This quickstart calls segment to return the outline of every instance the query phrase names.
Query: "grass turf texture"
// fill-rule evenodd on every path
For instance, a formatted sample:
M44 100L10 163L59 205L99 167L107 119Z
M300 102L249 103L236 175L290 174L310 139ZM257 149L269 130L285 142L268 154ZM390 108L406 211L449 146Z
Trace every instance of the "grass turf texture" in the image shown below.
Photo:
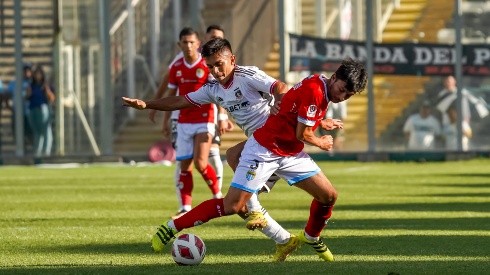
M275 244L258 232L246 230L243 222L237 215L214 220L202 226L186 230L203 238L207 247L207 255L202 265L192 267L177 266L172 259L169 245L163 255L152 253L149 243L157 225L176 211L177 204L173 182L174 167L94 166L69 169L45 169L34 167L0 167L0 273L28 274L37 273L56 274L90 273L117 274L152 273L173 274L264 274L322 274L488 274L490 270L490 159L459 162L407 163L319 162L321 167L339 191L339 196L333 216L322 235L337 259L332 263L321 262L309 246L304 245L283 263L274 263L270 260ZM304 192L281 181L270 194L261 194L261 200L270 213L287 229L296 234L303 228L309 213L310 197ZM194 204L211 197L209 190L195 172ZM224 192L233 173L226 167Z

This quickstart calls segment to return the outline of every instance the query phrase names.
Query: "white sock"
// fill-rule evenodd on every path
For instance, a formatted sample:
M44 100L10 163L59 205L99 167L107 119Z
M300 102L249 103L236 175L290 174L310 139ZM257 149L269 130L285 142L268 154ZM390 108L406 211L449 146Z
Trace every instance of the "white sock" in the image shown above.
M261 230L262 233L279 244L283 244L287 242L290 238L291 234L275 221L268 213L264 208L265 214L264 212L264 216L267 221L267 226Z
M282 244L286 243L289 239L291 234L275 221L269 214L262 206L259 201L256 193L255 192L249 200L248 200L246 204L249 212L258 211L262 212L267 222L267 226L260 231L266 236L273 240L277 243Z
M258 199L258 197L256 193L253 193L250 199L246 202L246 207L247 205L248 212L257 211L261 211L262 209L262 207Z
M167 223L167 226L177 231L177 229L176 228L173 220L169 220Z
M221 159L219 147L211 146L209 156L209 161L210 165L214 168L219 184L220 191L222 189L223 173L223 164Z
M321 237L313 237L309 235L305 232L304 233L304 234L307 240L314 242L318 241L320 238Z
M180 211L184 209L184 206L183 206L180 194L180 191L178 187L179 185L180 176L181 168L181 163L180 161L176 161L175 164L176 165L175 169L174 180L176 193L177 199L179 206L179 210L177 211Z

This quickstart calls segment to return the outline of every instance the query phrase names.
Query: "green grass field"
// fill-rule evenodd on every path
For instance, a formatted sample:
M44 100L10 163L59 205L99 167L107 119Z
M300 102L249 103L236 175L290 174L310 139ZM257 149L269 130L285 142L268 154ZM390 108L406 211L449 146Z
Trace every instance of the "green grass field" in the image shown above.
M27 167L0 167L0 273L29 274L35 273L58 274L90 273L95 274L218 274L429 274L490 274L490 159L479 159L459 162L402 163L320 162L320 166L337 188L339 196L333 216L322 235L337 259L332 263L321 262L309 246L303 246L283 263L272 263L270 257L274 250L274 243L259 232L246 230L243 221L237 216L225 217L186 231L200 235L207 245L207 254L203 264L193 267L176 265L173 261L168 247L164 254L153 254L149 241L157 225L176 211L177 204L173 182L173 167L151 166L144 167L96 165L70 169ZM302 229L307 219L311 200L306 193L281 181L270 194L260 195L263 204L284 227L295 234ZM195 175L194 203L210 198L210 193L200 178ZM225 192L232 174L228 167L225 173Z

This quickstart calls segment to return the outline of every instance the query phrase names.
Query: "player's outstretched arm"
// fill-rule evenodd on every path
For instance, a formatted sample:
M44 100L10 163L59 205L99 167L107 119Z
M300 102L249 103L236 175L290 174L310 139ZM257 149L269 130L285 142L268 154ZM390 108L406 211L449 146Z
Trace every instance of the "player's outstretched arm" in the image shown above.
M298 122L298 124L296 130L296 136L299 140L311 145L315 146L323 150L330 151L333 147L333 137L330 135L326 135L319 137L315 136L312 126L308 126L302 123Z
M123 102L123 106L131 107L139 110L146 109L150 109L164 111L169 111L178 110L195 106L182 96L171 96L168 97L146 101L139 99L124 97L122 97Z

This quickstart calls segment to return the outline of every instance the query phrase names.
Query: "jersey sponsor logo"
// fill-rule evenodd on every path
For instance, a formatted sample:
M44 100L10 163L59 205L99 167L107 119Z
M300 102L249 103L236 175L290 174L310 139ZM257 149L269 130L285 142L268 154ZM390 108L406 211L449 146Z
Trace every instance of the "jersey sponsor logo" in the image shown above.
M307 117L313 117L311 118L315 117L316 112L317 110L317 106L315 105L311 105L308 107L307 114L306 113Z
M196 75L198 78L202 78L203 77L205 73L203 69L199 68L196 70Z
M182 75L181 69L180 71L179 69L176 73L176 77L181 77Z
M219 97L217 99L218 102L223 102L223 98Z
M230 113L231 113L235 111L240 110L242 108L244 108L250 106L250 102L248 101L246 101L241 103L235 104L227 107L223 107Z

